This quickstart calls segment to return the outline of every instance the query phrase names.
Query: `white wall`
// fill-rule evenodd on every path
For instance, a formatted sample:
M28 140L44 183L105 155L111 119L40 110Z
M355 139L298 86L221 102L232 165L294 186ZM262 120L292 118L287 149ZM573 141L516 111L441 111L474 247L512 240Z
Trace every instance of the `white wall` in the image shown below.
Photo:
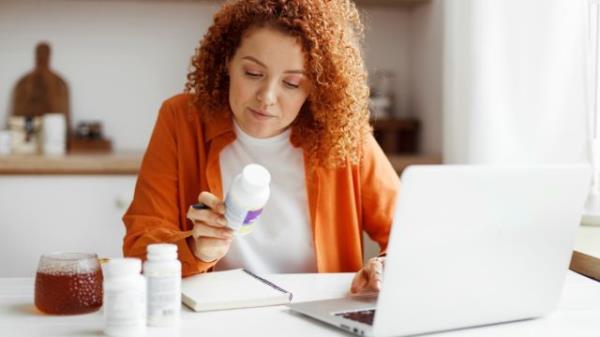
M157 110L164 99L181 91L185 83L190 59L198 42L212 21L212 16L220 5L214 1L106 1L94 0L78 1L70 0L36 1L1 0L0 5L0 122L5 121L9 108L10 95L17 80L32 68L34 47L38 41L47 40L54 47L50 66L69 83L71 91L71 104L73 121L96 119L104 122L106 132L117 149L145 149L154 122ZM364 10L367 26L366 59L368 70L390 69L396 73L396 96L401 106L413 105L423 113L428 124L432 118L427 116L440 107L428 103L432 92L426 88L413 88L409 83L413 67L407 54L410 43L412 10L393 8L369 8ZM434 152L439 140L435 140L436 126L426 126L425 148ZM420 91L418 103L409 101L415 90ZM436 43L434 39L425 41L422 47L427 48ZM436 62L425 61L423 69ZM422 48L418 42L413 48ZM426 75L435 80L436 75ZM424 80L423 85L432 81Z
M414 113L422 122L421 137L421 151L428 154L442 154L443 126L443 29L444 23L443 2L448 0L434 0L428 4L415 7L410 17L409 68L410 72L408 77L409 87L409 96L408 109Z
M447 53L444 62L445 79L444 104L444 158L452 163L529 163L585 162L588 158L586 139L588 129L585 101L584 71L585 1L557 0L446 0L445 48Z
M365 49L367 67L371 77L378 70L392 70L395 75L396 88L395 95L395 117L418 117L422 123L420 143L420 151L429 154L440 154L442 150L442 127L443 117L442 113L443 63L443 0L434 0L408 8L368 8L364 11L367 30Z
M410 55L409 51L410 35L410 24L411 10L407 9L376 8L361 9L366 30L364 49L365 60L369 74L370 83L374 78L375 71L392 71L395 77L394 81L395 87L394 93L395 97L395 116L406 115L408 108L407 104L410 94L410 86L409 82L410 72Z

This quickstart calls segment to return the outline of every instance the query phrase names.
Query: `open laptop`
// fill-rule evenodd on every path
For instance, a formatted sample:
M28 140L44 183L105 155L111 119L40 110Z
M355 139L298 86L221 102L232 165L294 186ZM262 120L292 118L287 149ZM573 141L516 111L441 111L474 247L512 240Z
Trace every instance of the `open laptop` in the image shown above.
M378 296L363 296L290 304L292 310L334 325L361 336L400 336L484 325L543 316L551 311L558 301L569 264L591 177L591 168L582 165L517 167L439 165L435 166L410 166L402 174L400 191L397 201L381 289Z

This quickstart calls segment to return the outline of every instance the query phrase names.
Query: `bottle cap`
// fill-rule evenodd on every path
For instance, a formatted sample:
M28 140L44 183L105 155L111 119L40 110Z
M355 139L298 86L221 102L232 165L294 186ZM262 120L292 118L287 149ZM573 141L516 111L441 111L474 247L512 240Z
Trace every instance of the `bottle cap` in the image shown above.
M133 275L140 274L141 270L141 260L137 258L117 258L115 259L110 259L104 266L103 272L105 276L109 278L117 277L124 277Z
M150 260L160 260L177 259L177 253L178 247L174 244L160 243L158 244L151 244L147 246L147 258Z
M245 166L242 172L243 182L245 186L249 189L263 188L269 185L271 178L271 176L268 170L262 166L257 164L250 164Z

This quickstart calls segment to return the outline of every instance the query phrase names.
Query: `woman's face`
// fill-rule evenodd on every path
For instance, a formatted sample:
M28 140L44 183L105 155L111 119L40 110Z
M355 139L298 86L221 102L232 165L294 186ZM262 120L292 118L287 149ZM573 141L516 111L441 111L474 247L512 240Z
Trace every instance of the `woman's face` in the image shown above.
M311 84L305 73L304 64L304 55L300 45L294 37L282 33L270 28L255 28L245 34L238 49L228 65L228 70L230 79L229 96L229 103L235 119L242 130L253 137L262 138L272 137L282 132L291 125L309 95L311 88Z

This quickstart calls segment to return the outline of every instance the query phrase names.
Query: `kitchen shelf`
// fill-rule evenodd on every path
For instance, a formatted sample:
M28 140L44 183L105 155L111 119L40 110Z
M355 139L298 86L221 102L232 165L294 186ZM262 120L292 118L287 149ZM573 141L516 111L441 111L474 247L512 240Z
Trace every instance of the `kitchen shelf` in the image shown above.
M16 155L0 156L0 175L137 175L141 162L143 156L143 152L118 152L107 154L73 154L62 156L24 155ZM388 157L395 170L399 173L407 166L413 164L442 164L441 155L405 155L389 154Z
M373 135L385 153L392 154L413 154L418 153L419 149L418 143L420 135L420 124L419 120L411 118L405 118L403 119L377 119L370 122L373 128Z
M140 166L143 153L139 152L116 152L118 153L98 154L70 154L62 156L28 155L16 155L0 156L0 175L136 175Z
M441 155L434 154L420 155L408 155L388 154L388 158L396 171L399 175L408 165L435 165L443 163Z

